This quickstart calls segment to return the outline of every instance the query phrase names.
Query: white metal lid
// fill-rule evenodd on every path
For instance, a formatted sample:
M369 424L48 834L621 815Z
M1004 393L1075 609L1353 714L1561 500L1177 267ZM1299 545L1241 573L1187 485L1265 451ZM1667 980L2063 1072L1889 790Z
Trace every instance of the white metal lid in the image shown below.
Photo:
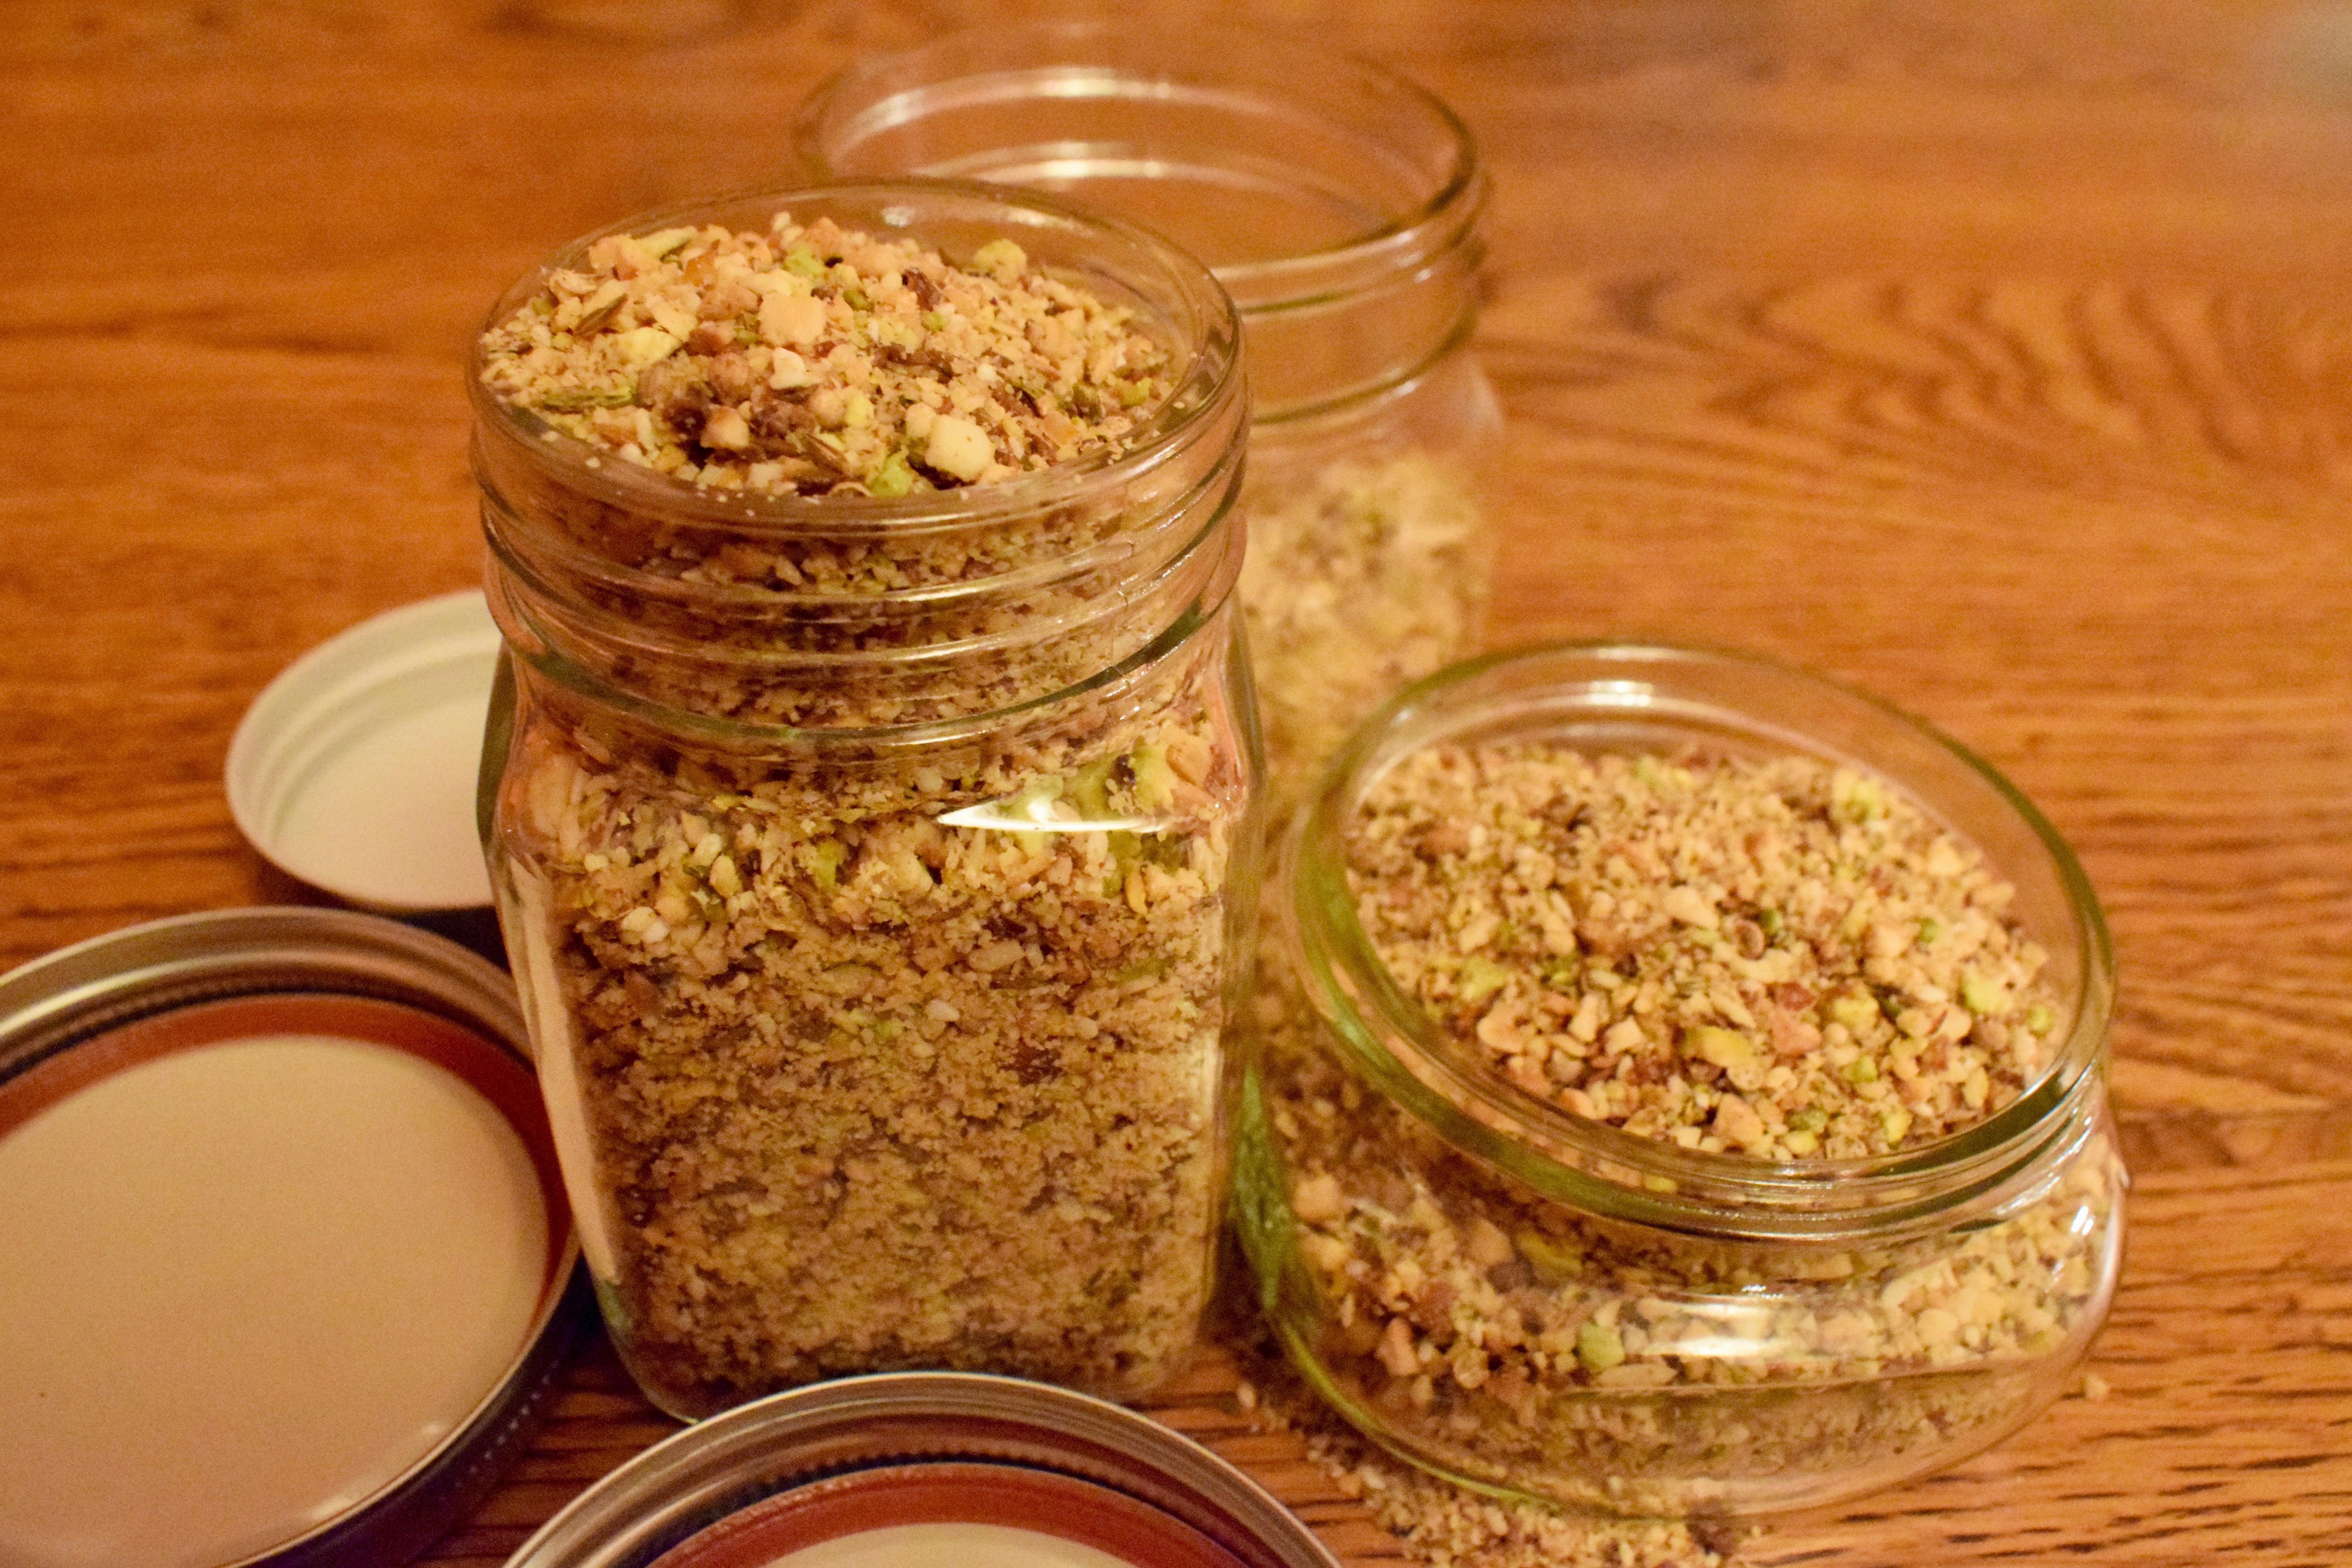
M362 622L304 654L278 675L249 707L232 741L226 769L226 794L237 826L268 859L298 879L358 906L394 913L487 906L491 895L475 825L475 791L486 714L500 638L479 590L467 590L399 607Z
M472 1509L529 1440L586 1313L586 1292L510 982L490 964L438 937L341 909L256 909L180 917L95 938L0 976L0 1175L12 1212L0 1235L0 1562L32 1568L321 1568L406 1562Z

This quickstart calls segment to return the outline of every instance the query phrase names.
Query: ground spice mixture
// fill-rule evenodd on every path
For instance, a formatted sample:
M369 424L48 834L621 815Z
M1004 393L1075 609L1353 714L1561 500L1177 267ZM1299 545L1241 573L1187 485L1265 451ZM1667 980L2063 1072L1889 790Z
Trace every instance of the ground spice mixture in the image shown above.
M989 595L991 580L1137 522L1133 498L1017 514L989 535L843 538L676 523L654 510L532 494L533 517L620 571L581 596L671 639L658 658L625 645L599 672L667 706L738 721L814 727L791 744L687 744L525 666L499 805L500 905L533 1020L590 1258L623 1359L659 1405L690 1417L779 1386L853 1371L932 1365L1018 1373L1129 1397L1166 1378L1192 1348L1206 1298L1222 1184L1222 1045L1251 780L1229 655L1229 615L1097 691L1043 698L1159 633L1165 605L1097 577L1062 584L1056 608L1103 613L1034 647L1018 635L1037 603ZM909 242L779 216L764 234L705 226L604 238L484 339L484 384L548 432L702 494L740 489L827 500L1001 483L1115 445L1169 391L1170 352L1150 334L995 240L958 266ZM909 586L977 584L975 618L1009 635L932 680L887 679L856 655L953 643L972 623ZM871 727L988 713L1017 700L1023 713L974 737L918 744Z
M1261 998L1265 1126L1286 1169L1288 1222L1314 1316L1285 1329L1363 1417L1453 1473L1563 1500L1670 1516L1805 1501L1810 1488L1897 1478L1998 1436L2046 1397L2103 1311L2120 1178L2102 1125L2040 1188L1992 1223L1875 1245L1742 1242L1619 1223L1539 1194L1454 1148L1339 1063L1294 990ZM2011 889L1882 779L1808 758L1594 754L1551 743L1425 747L1373 784L1345 833L1346 870L1360 922L1382 964L1471 1062L1557 1109L1692 1149L1781 1162L1910 1149L1967 1127L2017 1095L2049 1051L2056 1008L2041 952L2005 919Z

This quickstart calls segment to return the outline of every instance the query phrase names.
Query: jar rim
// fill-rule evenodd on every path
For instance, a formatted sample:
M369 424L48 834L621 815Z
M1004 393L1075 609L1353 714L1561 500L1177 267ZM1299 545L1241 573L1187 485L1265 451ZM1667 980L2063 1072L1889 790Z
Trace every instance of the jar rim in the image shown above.
M680 203L622 218L567 243L525 273L491 305L469 346L467 380L478 437L521 458L548 479L589 500L667 522L726 529L751 538L768 534L834 541L901 539L990 526L1077 500L1087 492L1131 484L1215 431L1214 410L1241 394L1240 331L1231 296L1203 265L1147 228L1026 190L976 181L908 177L754 188ZM995 225L992 233L1085 242L1120 268L1111 275L1126 288L1150 289L1150 304L1177 333L1178 363L1170 393L1118 439L1054 465L987 483L889 497L789 494L698 486L622 459L605 459L530 410L499 397L484 382L486 336L544 287L550 275L581 261L598 239L694 223L765 221L781 212L831 217L844 226L927 243L925 226Z
M488 600L510 655L555 684L685 746L750 756L864 759L877 766L893 765L890 760L993 742L1013 728L1034 721L1050 722L1076 705L1111 704L1186 647L1225 609L1239 574L1243 541L1220 512L1159 573L1159 581L1172 582L1208 549L1218 552L1201 577L1200 590L1146 641L1112 663L1056 689L1028 695L1000 706L944 717L860 725L794 725L761 722L698 712L641 695L571 658L498 572L490 575ZM900 662L952 660L989 646L983 641L929 646L895 655ZM812 665L828 658L840 668L876 668L883 660L869 654L804 657Z
M1298 83L1323 77L1337 80L1341 96L1406 115L1444 149L1443 171L1430 174L1417 201L1397 204L1339 240L1278 256L1210 264L1244 317L1324 307L1372 289L1475 241L1489 185L1468 123L1441 97L1379 61L1288 32L1226 22L1167 26L1130 18L1068 18L967 27L915 48L858 61L824 82L803 103L793 130L803 168L821 177L841 177L843 148L941 110L1055 98L1119 98L1132 104L1181 104L1181 83L1199 92L1255 93L1288 108L1326 111L1323 123L1338 127L1338 111L1299 95ZM885 92L894 73L930 71L920 86Z
M1834 1239L1946 1221L1958 1206L2007 1206L2086 1135L2087 1110L2101 1093L2115 988L2112 941L2097 898L2070 846L2017 785L1962 743L1872 694L1812 672L1744 651L1592 640L1531 645L1459 663L1402 690L1329 760L1289 832L1283 862L1291 894L1278 906L1303 961L1308 999L1372 1083L1450 1142L1543 1191L1605 1215L1664 1228L1749 1239ZM1468 1065L1379 963L1346 887L1341 843L1345 822L1373 782L1402 756L1439 740L1564 731L1581 723L1617 736L1713 734L1859 766L1883 776L1938 818L1916 770L1933 765L1974 805L2004 814L2009 848L2042 858L2031 868L1995 858L1979 833L1945 820L2011 879L2032 870L2063 906L2065 929L2032 931L2072 963L2061 991L2069 1014L2062 1045L2014 1100L1982 1120L1935 1142L1878 1156L1772 1163L1742 1154L1690 1150L1578 1116ZM1835 716L1832 735L1729 700L1722 689L1761 682L1783 701L1802 699ZM1914 765L1909 772L1864 748L1867 741Z

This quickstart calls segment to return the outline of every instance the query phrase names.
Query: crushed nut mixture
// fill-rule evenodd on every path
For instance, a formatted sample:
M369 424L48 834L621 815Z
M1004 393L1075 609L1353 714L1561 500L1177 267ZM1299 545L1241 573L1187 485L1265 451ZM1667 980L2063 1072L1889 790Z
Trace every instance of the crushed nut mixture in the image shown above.
M848 810L816 780L782 773L737 790L704 791L642 758L593 759L573 736L535 731L520 763L521 851L510 868L526 991L548 993L574 1023L570 1055L612 1253L599 1269L625 1359L660 1404L696 1415L778 1386L854 1371L934 1365L1024 1373L1118 1396L1143 1393L1180 1367L1198 1335L1220 1208L1223 988L1231 969L1228 882L1244 787L1225 718L1198 687L1122 731L1130 748L1029 782L991 815L1028 831L941 824L1003 777L912 779L898 809Z
M1874 1155L1948 1137L2013 1100L2043 1062L2057 1017L2041 950L2003 918L2014 891L1964 845L1877 778L1811 759L1590 755L1564 746L1526 744L1417 751L1373 786L1349 835L1349 868L1365 931L1402 986L1512 1083L1579 1115L1695 1148L1780 1159Z
M501 784L496 882L559 1123L574 1123L570 1179L593 1199L582 1227L616 1344L655 1402L692 1417L777 1387L849 1372L925 1366L1012 1372L1130 1398L1172 1374L1194 1345L1211 1279L1223 1175L1224 1021L1243 926L1232 890L1254 846L1246 719L1234 709L1230 611L1113 679L1092 681L1163 634L1213 578L1139 549L1072 571L1038 572L1107 534L1201 531L1149 482L982 512L982 529L736 528L704 502L741 489L828 500L997 482L1118 443L1169 393L1171 353L1118 310L1042 272L1005 239L953 266L916 245L781 217L766 235L708 226L606 238L485 340L485 388L593 449L672 478L700 511L608 496L494 452L486 481L506 546L530 556L554 613L539 617L576 668L676 714L801 728L800 739L691 742L527 666ZM896 726L994 715L993 721L918 742Z
M908 239L880 239L821 218L803 226L780 213L765 235L710 225L599 238L581 268L555 271L541 292L485 335L484 382L503 399L535 411L553 427L614 457L706 487L799 494L861 493L885 498L995 480L1051 465L1115 440L1170 392L1169 353L1121 310L1040 270L1011 238L991 240L961 267Z
M1758 1530L1719 1519L1691 1521L1614 1518L1476 1494L1396 1459L1333 1416L1287 1367L1261 1352L1248 1357L1237 1400L1257 1430L1297 1432L1304 1439L1307 1457L1344 1495L1362 1501L1411 1562L1427 1568L1732 1568Z
M1387 456L1342 458L1304 476L1262 465L1254 468L1246 494L1252 539L1241 586L1256 668L1269 775L1297 789L1359 722L1402 687L1465 655L1473 646L1486 601L1486 567L1479 550L1480 513L1465 468L1425 450L1407 449Z
M1642 1513L1699 1515L1808 1501L1917 1472L1994 1439L2045 1400L2096 1326L2112 1274L2122 1178L2104 1122L1993 1219L1874 1243L1769 1243L1680 1234L1616 1220L1543 1194L1455 1148L1342 1064L1307 998L1288 984L1259 998L1262 1099L1244 1121L1243 1211L1259 1212L1251 1184L1278 1184L1283 1241L1257 1262L1284 1279L1278 1330L1364 1422L1452 1472L1558 1500ZM1477 1059L1550 1103L1684 1145L1775 1159L1881 1152L1950 1132L2016 1093L2048 1046L2042 956L2000 917L2010 895L1972 848L1938 831L1881 780L1813 762L1585 755L1545 744L1416 752L1370 790L1344 848L1360 918L1381 960Z

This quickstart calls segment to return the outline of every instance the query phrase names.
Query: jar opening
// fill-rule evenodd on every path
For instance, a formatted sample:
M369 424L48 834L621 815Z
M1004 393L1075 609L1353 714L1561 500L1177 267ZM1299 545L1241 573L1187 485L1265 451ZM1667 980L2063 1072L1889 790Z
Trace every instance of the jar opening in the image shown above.
M1213 411L1239 395L1239 331L1230 297L1194 261L1164 240L1120 219L1080 212L1047 195L965 181L901 178L807 188L749 192L635 216L575 240L522 278L492 306L468 355L468 386L487 458L476 466L503 474L520 466L583 499L625 511L754 536L775 534L845 541L893 540L978 531L1049 507L1087 489L1133 483L1215 435ZM1137 325L1174 353L1171 392L1113 440L1047 467L982 484L882 497L845 493L809 496L692 485L627 461L602 458L530 410L500 399L484 382L486 333L540 292L551 274L581 265L596 241L608 237L709 224L761 231L780 212L804 222L823 218L885 238L910 237L952 259L965 259L990 241L1014 237L1042 271L1131 313Z
M2083 1131L2085 1110L2099 1090L2113 993L2112 952L2099 904L2072 852L2047 820L1994 769L1950 740L1866 695L1751 656L1632 645L1564 644L1490 657L1449 669L1401 693L1330 764L1286 847L1292 897L1282 910L1298 943L1309 998L1362 1073L1453 1143L1542 1190L1605 1214L1683 1231L1780 1239L1830 1238L1949 1219L1964 1205L1997 1208L2030 1196L2032 1177ZM1487 1062L1474 1063L1384 969L1359 920L1345 872L1346 825L1371 786L1404 756L1432 744L1507 739L1556 741L1590 752L1653 750L1697 740L1724 750L1807 754L1885 777L1949 830L1976 844L2017 889L2019 919L2049 952L2051 972L2065 1007L2049 1059L2012 1101L1947 1138L1877 1156L1778 1163L1686 1148L1583 1118L1502 1079Z
M475 461L491 555L493 609L521 655L557 685L678 739L772 756L801 753L823 732L852 747L939 745L940 722L954 734L1075 700L1222 605L1235 571L1242 397L1237 326L1229 300L1197 263L1152 235L1024 192L948 182L896 180L806 190L750 193L629 220L577 242L517 286L490 313L494 327L541 304L541 285L580 294L586 258L616 271L631 263L627 247L597 249L609 236L677 236L677 291L709 264L698 308L732 285L706 248L711 229L757 237L782 213L804 235L824 230L913 241L882 247L870 321L837 303L861 288L812 252L800 261L821 283L795 282L789 247L769 268L780 298L809 287L833 292L835 311L809 345L851 385L874 385L865 416L877 426L904 408L947 424L950 406L1003 422L996 437L965 421L994 468L981 482L875 497L856 484L806 495L689 484L564 433L492 387L477 345ZM1080 398L1082 345L1047 308L1055 300L1118 333L1139 332L1166 350L1164 396L1134 413ZM971 335L993 305L952 302L956 269L997 279L1006 258L975 262L1017 235L1013 266L1034 319L992 327L1018 354ZM756 387L735 418L781 421L761 438L806 445L815 417L785 389L768 404ZM655 345L695 374L699 344L656 333ZM560 348L565 303L521 336ZM712 347L766 374L769 327L756 347ZM900 267L931 290L938 311L914 314L922 290L900 284ZM1023 410L1058 448L1024 446ZM1115 337L1096 351L1107 363L1129 352ZM1058 331L1069 353L1037 363ZM884 384L883 363L916 366ZM632 397L656 372L637 371Z
M974 178L1060 193L1165 231L1209 264L1245 313L1318 308L1414 273L1439 256L1470 246L1486 190L1469 129L1440 99L1378 64L1275 32L1226 26L1164 29L1126 22L1077 21L973 28L914 50L858 64L828 84L804 108L796 131L806 165L824 177L899 172Z

